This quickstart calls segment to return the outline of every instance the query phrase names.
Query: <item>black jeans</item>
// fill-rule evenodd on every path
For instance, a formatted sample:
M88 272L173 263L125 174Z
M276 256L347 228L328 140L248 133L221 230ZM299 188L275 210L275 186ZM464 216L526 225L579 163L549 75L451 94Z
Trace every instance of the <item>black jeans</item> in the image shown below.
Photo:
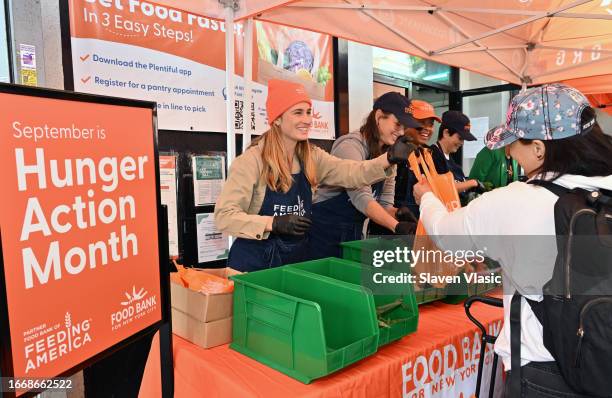
M505 398L582 398L587 396L574 392L565 382L555 362L532 362L522 367L521 388L521 397L510 397L508 393L509 389L509 383L511 371L506 373L505 389L506 393Z

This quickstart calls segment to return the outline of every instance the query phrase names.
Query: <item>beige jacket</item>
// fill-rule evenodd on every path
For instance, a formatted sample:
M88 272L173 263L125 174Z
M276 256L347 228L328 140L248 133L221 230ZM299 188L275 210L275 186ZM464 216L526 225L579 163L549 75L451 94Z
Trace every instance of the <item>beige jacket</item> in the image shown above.
M215 208L215 220L217 228L221 231L235 237L251 239L267 239L270 234L264 230L267 223L267 216L258 215L264 199L267 185L261 175L263 167L262 156L263 141L235 159L230 168L228 178L218 199ZM364 161L357 161L337 158L329 154L320 148L313 146L312 154L315 162L318 182L324 185L336 185L344 188L353 189L373 184L394 174L395 167L389 167L385 170L386 161L383 155L375 159ZM300 170L299 158L294 157L292 174L297 174Z

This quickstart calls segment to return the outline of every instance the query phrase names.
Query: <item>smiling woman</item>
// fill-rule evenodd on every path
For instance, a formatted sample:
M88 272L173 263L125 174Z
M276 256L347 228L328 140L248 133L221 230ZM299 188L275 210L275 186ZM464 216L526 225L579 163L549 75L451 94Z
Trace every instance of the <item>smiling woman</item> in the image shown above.
M308 252L309 258L340 257L340 242L362 239L362 230L366 218L370 219L371 225L376 224L375 234L392 233L404 235L410 235L416 227L414 220L405 219L401 216L396 218L397 209L393 208L393 202L395 187L395 169L393 174L374 184L353 189L345 189L339 186L325 186L318 190L314 199L313 212L313 225L309 234L309 248ZM379 96L360 131L349 133L337 139L330 153L341 158L359 161L376 158L403 136L404 129L421 126L408 112L409 100L395 91Z
M434 120L440 123L441 119L435 114L433 106L426 101L412 99L408 108L414 118L418 120L419 126L416 128L407 128L404 133L421 147L426 147L433 133ZM406 207L417 219L419 216L419 207L414 198L413 193L413 187L418 182L417 178L408 166L398 167L395 189L394 205L399 208ZM437 167L440 160L434 157L434 161Z
M304 260L307 247L306 233L312 224L311 209L313 191L319 185L333 185L353 189L372 184L394 174L392 165L405 160L414 147L405 140L399 140L371 160L359 161L337 158L308 143L308 135L313 121L311 100L302 85L279 80L270 80L266 105L270 129L252 143L250 148L234 161L223 189L215 207L215 219L218 229L237 238L230 250L228 261L229 266L240 271L254 271Z

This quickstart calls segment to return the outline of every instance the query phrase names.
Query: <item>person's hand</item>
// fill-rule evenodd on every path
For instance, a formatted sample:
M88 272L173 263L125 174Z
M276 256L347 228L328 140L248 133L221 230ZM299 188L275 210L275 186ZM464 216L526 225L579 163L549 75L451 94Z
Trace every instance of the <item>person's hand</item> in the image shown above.
M410 141L408 137L402 136L397 139L394 144L389 147L387 151L387 159L390 164L400 164L407 163L408 157L417 147Z
M272 226L272 232L280 235L303 236L310 227L312 223L309 218L292 214L286 214L288 215L276 216L273 217Z
M416 222L417 220L413 213L412 213L408 207L404 206L403 206L399 208L398 208L396 213L395 215L397 220L400 221L407 221Z
M413 191L413 195L415 199L416 203L420 205L420 202L423 195L428 192L432 192L432 190L429 184L425 178L424 178L416 184L414 186Z
M414 235L416 231L417 226L417 222L407 221L400 221L396 226L394 231L395 235Z

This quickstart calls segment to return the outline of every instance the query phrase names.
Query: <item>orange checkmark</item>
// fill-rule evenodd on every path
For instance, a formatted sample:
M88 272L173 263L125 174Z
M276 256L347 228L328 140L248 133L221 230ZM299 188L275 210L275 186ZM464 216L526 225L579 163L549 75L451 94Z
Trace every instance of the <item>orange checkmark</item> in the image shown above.
M90 56L90 54L86 54L85 56L81 56L79 57L83 62L87 60Z
M82 83L87 83L91 78L91 76L89 76L85 78L81 78Z

